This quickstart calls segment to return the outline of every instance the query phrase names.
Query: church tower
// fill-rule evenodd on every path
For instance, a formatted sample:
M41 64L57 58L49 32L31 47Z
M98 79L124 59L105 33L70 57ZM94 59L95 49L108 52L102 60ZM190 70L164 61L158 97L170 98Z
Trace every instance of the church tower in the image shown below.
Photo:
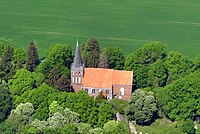
M82 86L83 75L84 71L84 63L82 62L80 49L79 46L78 39L77 42L76 47L75 54L73 62L71 66L71 81L72 89L73 87L74 91L78 91L81 90Z

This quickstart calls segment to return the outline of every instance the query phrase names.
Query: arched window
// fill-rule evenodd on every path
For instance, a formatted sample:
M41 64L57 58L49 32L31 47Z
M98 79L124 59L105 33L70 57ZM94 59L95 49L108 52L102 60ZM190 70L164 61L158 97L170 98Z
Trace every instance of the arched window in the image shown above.
M122 86L120 89L121 95L124 95L124 88Z
M88 89L86 87L85 91L88 93Z
M109 94L109 90L106 90L106 94Z
M92 89L92 93L95 93L95 89Z

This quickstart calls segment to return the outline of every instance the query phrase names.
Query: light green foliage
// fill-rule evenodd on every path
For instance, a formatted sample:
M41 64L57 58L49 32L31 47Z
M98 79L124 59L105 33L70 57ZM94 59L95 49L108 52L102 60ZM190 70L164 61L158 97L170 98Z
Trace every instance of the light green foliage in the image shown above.
M89 134L103 134L103 129L101 128L93 128L95 129L90 129L89 132Z
M8 85L11 95L14 99L14 104L16 105L20 103L21 102L25 102L27 101L22 101L24 97L27 98L28 93L33 89L39 86L40 86L44 79L42 74L37 74L33 72L33 73L30 72L24 69L19 69L21 70L17 70L15 75L9 80Z
M195 65L196 69L200 69L200 55L197 55L195 58Z
M91 129L91 125L90 124L80 123L78 124L77 125L78 129L78 133L83 134L88 134L90 129Z
M15 63L15 69L18 69L23 68L24 65L26 61L26 54L25 50L21 48L18 48L14 50L13 62Z
M161 119L158 119L149 126L140 126L136 124L133 125L135 126L138 133L141 132L144 134L144 133L153 134L184 134L184 132L182 132L180 128L176 126L180 123L178 122L173 122L165 118Z
M191 59L187 57L182 55L178 52L173 52L173 51L169 53L165 60L165 62L168 72L169 76L168 81L168 83L174 82L173 81L183 77L189 74L194 71L194 61Z
M129 134L130 132L130 130L128 124L125 122L118 122L114 120L113 120L111 121L110 121L104 124L103 129L103 133L106 134Z
M51 116L55 113L58 112L63 114L63 107L59 106L57 102L58 101L54 101L50 104L49 109L49 116Z
M108 121L113 119L113 116L112 109L111 105L110 105L106 102L105 101L101 103L98 109L98 126L100 126L100 127L104 125L102 124L104 124Z
M33 120L35 121L32 121L31 125L38 129L38 130L42 131L46 128L47 124L47 122L45 121L41 121L37 119Z
M134 120L139 124L143 124L151 122L153 120L154 120L156 112L157 112L156 102L152 92L148 92L138 89L132 94L132 98L130 102L129 103L129 118L130 120Z
M183 78L178 80L167 86L162 89L161 90L160 92L156 92L156 98L158 99L158 103L162 108L165 114L169 117L174 120L180 120L193 119L195 115L199 115L200 113L199 106L200 108L200 97L199 99L200 93L200 80L199 82L200 72L198 71L195 72Z
M24 69L19 69L21 70L17 70L16 74L9 80L8 84L10 91L13 96L18 96L23 94L24 92L29 91L34 88L35 88L35 86L34 73L32 73Z
M119 47L111 47L113 48L109 48L107 52L109 64L109 68L111 68L117 70L122 70L124 67L125 57L122 51Z

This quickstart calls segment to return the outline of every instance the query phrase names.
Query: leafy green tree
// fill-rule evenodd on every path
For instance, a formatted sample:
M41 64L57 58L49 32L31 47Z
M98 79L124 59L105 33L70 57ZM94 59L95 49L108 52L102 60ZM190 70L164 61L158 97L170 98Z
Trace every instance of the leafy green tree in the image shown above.
M129 112L128 117L129 115L129 120L134 120L139 124L144 124L149 123L153 120L155 119L155 115L157 111L156 102L152 92L148 92L138 89L132 94L132 98L130 102L129 103Z
M173 51L169 53L165 60L165 62L168 72L169 76L168 79L168 83L170 83L189 74L194 71L195 66L194 65L194 61L188 57L181 55L181 53L177 52L173 52Z
M148 85L152 86L153 87L162 87L166 85L168 76L168 72L164 63L162 60L157 60L157 61L150 65L148 73Z
M137 88L143 88L148 87L153 85L152 82L152 80L149 80L149 75L151 75L150 78L154 77L156 76L152 76L154 73L152 71L157 69L155 67L159 68L158 67L153 65L151 67L151 71L149 72L150 67L148 66L159 60L163 60L166 56L166 49L164 45L162 43L158 42L150 42L146 44L145 45L144 47L137 50L136 53L129 54L126 59L125 64L125 69L128 70L134 71L134 77L133 79L135 84ZM166 76L161 72L163 78ZM160 71L163 71L162 67L161 66ZM154 78L153 82L155 80ZM157 82L158 83L159 79ZM156 64L158 64L157 62ZM162 80L161 78L160 80Z
M118 47L111 47L113 48L109 48L107 52L108 56L109 64L109 68L111 68L117 70L122 70L124 67L125 60L125 56L123 54L122 50Z
M109 61L108 57L107 52L106 50L103 50L100 55L98 66L98 68L109 68Z
M183 132L187 133L188 134L195 134L194 122L191 120L187 120L185 121L181 121L179 126Z
M118 122L114 120L110 120L112 121L108 121L108 122L104 124L103 129L103 133L106 134L130 134L130 130L128 124L125 122Z
M25 50L21 48L17 48L14 52L13 60L15 64L15 68L18 69L19 69L23 68L24 63L25 65L26 59L26 54Z
M112 106L107 103L108 102L103 101L100 105L98 109L98 126L101 127L108 121L113 119Z
M10 94L8 89L7 88L7 87L2 84L0 84L0 103L1 101L0 108L0 123L6 119L10 113L10 112L12 108L12 98Z
M50 72L53 68L57 68L58 71L60 76L63 75L64 75L68 78L70 78L70 66L73 60L72 51L71 46L70 45L66 45L56 44L57 45L52 45L47 51L46 57L42 63L37 67L36 72L40 72L44 74L48 82L48 77Z
M92 67L97 68L98 66L100 54L100 47L98 41L94 38L90 38L92 39L88 40L87 44L86 44L82 46L82 50L81 50L83 58L85 65L85 67Z
M1 61L0 62L0 78L5 79L3 80L7 81L11 78L14 73L14 70L12 62L13 60L13 48L10 46L6 46L4 49L4 50Z
M31 42L27 51L26 60L26 67L28 71L33 72L35 69L39 64L40 63L38 53L36 46L34 42Z
M194 119L195 115L199 115L200 113L199 106L200 108L200 97L199 99L200 92L199 87L200 89L200 80L199 82L200 72L198 71L197 71L193 73L176 81L168 85L161 89L161 91L163 91L163 94L160 94L161 92L156 92L156 97L159 101L158 102L159 104L162 108L164 112L171 120L181 120Z

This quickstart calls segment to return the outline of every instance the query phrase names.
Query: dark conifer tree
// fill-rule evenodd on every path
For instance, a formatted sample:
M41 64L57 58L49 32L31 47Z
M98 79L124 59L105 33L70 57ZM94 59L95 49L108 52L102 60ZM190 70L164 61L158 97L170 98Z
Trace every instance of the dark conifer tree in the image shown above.
M50 72L50 73L48 77L48 84L53 87L55 88L58 80L60 76L59 77L59 73L57 69L57 68L54 67Z
M101 68L109 68L109 62L108 58L107 53L106 51L103 51L100 55L98 67Z
M99 59L100 51L100 47L98 41L95 39L93 38L89 40L86 45L84 45L82 49L83 51L83 59L85 63L85 66L88 67L92 67L96 68L98 67Z
M10 78L11 78L14 73L14 69L12 64L13 56L13 48L11 46L7 46L4 50L2 58L0 62L1 66L0 67L0 77L5 80L8 81L9 79Z
M26 66L27 70L33 72L39 63L39 59L38 52L36 46L34 42L31 42L27 51L27 54L26 59L27 57L26 62Z
M68 78L67 80L67 77L63 75L58 79L57 84L57 88L61 91L70 91L70 82Z

